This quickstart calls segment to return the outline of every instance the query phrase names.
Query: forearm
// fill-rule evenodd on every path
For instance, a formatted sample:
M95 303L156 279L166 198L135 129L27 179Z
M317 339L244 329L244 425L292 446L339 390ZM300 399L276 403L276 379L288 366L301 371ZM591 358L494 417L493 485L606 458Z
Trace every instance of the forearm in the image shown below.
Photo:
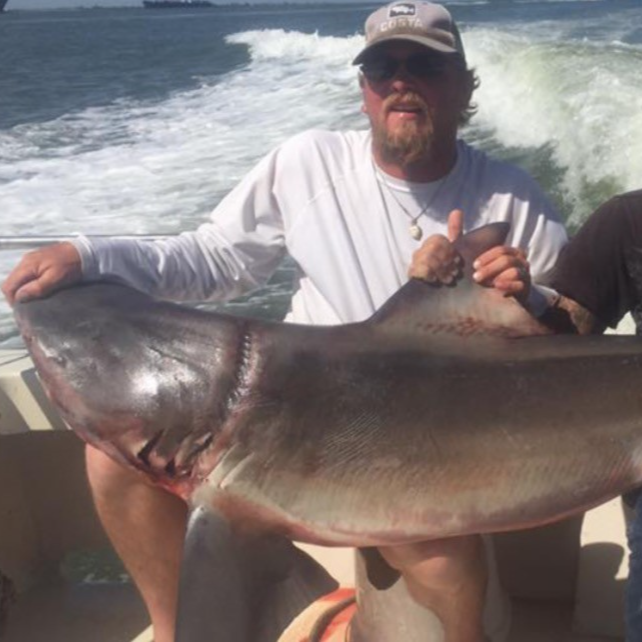
M602 333L605 329L605 325L599 321L597 317L588 310L572 299L558 294L556 299L549 305L540 317L542 322L557 333L567 333L585 335Z
M572 299L560 295L557 307L566 312L573 325L576 329L578 334L584 335L591 334L601 334L605 329L605 324L599 321L597 317L588 310Z
M199 230L163 240L151 242L127 239L96 239L81 237L73 242L81 255L84 281L103 280L118 281L145 292L164 298L182 301L222 300L232 298L258 286L267 279L279 263L282 253L280 248L266 244L248 242L243 249L234 246L212 225L203 225Z

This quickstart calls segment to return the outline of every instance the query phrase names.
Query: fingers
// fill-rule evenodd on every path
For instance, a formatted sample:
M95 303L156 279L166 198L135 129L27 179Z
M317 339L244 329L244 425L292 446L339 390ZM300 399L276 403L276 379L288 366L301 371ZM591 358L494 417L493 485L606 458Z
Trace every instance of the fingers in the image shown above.
M12 305L15 303L17 293L29 283L38 278L38 275L35 269L36 265L30 259L27 254L13 270L6 279L2 285L2 291L8 302Z
M414 253L409 272L410 277L424 280L431 283L440 283L446 285L452 285L461 275L462 260L452 243L444 235L433 235L426 240L418 250Z
M452 210L449 215L447 225L447 237L442 235L434 235L428 238L415 253L408 273L411 278L417 278L432 283L439 283L445 285L451 285L459 279L462 273L462 259L452 244L463 234L464 216L462 210Z
M22 287L36 277L35 273L31 270L29 265L25 265L23 269L19 269L22 263L12 271L2 285L2 291L8 302L12 305L15 301L15 295Z
M448 218L448 237L441 235L434 235L428 238L420 248L414 253L408 273L410 277L445 285L452 285L461 277L463 262L453 244L463 232L463 211L453 209ZM512 296L523 303L527 302L531 288L530 268L524 249L506 246L497 246L481 254L473 264L473 279L480 284L489 287L493 287L507 296Z
M447 227L448 231L448 239L452 244L463 234L464 216L463 211L456 209L449 214Z
M476 259L473 265L474 270L473 279L480 284L498 289L508 296L513 296L524 303L530 294L531 281L529 264L524 251L518 248L503 246L497 246L486 252Z
M41 298L54 290L60 281L55 275L50 272L46 272L38 278L30 280L16 290L15 293L14 301L23 302L37 298Z
M483 253L474 261L473 266L476 271L484 271L498 260L507 260L511 261L516 265L528 266L525 251L520 248L501 245L492 248Z
M25 255L7 278L2 285L2 291L8 302L12 305L17 301L25 301L30 299L44 296L58 288L80 280L82 275L81 258L75 247L70 243L60 243Z
M524 303L530 294L531 282L530 275L527 270L519 269L508 270L497 277L493 282L493 287L498 290L502 291L507 296L512 296Z

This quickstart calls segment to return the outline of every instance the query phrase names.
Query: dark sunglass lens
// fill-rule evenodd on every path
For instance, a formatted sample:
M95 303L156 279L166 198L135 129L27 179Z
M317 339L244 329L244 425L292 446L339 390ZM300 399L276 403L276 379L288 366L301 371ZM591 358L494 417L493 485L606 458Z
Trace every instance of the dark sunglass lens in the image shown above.
M437 57L428 55L418 54L409 57L406 61L405 66L408 72L412 75L419 78L433 78L439 76L444 72L445 66L445 62Z
M363 63L361 66L361 71L369 82L381 82L390 79L396 72L398 65L396 61L390 58L378 58Z
M389 57L374 58L365 62L361 66L361 71L369 82L381 82L389 80L398 72L400 66L403 66L409 74L417 78L426 79L436 78L443 74L446 67L446 61L434 55L419 54L415 54L402 61Z

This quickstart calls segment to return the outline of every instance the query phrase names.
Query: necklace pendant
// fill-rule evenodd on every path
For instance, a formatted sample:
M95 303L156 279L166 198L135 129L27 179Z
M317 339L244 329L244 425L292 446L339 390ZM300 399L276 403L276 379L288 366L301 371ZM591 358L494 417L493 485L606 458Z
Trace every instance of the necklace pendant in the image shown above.
M421 240L421 239L423 235L423 231L421 227L415 222L413 223L412 223L409 229L410 234L413 239L417 241Z

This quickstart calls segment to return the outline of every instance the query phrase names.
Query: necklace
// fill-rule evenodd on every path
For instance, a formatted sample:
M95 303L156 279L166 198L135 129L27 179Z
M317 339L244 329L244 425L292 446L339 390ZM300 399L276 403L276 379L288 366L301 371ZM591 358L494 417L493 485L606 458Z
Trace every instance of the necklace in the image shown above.
M421 240L423 236L423 230L418 221L427 211L434 202L445 179L441 179L435 190L419 213L413 216L407 208L403 205L394 192L387 183L384 176L376 165L373 159L373 164L382 201L387 211L386 201L381 184L385 185L387 191L398 206L410 220L409 232L411 237L417 241Z

